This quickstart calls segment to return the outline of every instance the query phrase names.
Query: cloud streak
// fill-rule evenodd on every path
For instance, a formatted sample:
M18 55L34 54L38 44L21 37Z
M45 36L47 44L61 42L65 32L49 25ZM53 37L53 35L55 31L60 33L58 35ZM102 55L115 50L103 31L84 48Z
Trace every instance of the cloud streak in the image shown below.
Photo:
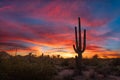
M0 2L0 43L16 43L14 44L20 43L20 46L26 46L31 48L37 46L38 46L47 50L48 46L50 48L63 47L67 50L66 54L70 53L73 54L72 44L74 44L74 26L77 26L78 22L77 19L79 15L81 18L81 22L83 27L87 29L87 50L86 52L91 50L93 53L101 51L106 52L108 48L109 49L114 51L114 49L105 45L110 44L110 40L113 40L114 45L112 46L118 46L115 44L120 42L120 40L118 37L119 31L115 32L115 29L120 29L116 26L120 25L118 24L117 23L115 28L111 27L112 25L110 24L114 24L118 21L119 21L118 17L119 9L116 7L119 5L115 5L116 2L114 2L110 1L110 3L100 1L100 0L92 2L89 2L89 0L78 0L74 1L72 0L71 2L67 0L65 1L58 0L54 1L44 0L39 0L31 1L33 0L28 1L22 0L21 1L17 0L7 1L9 0L5 0ZM96 5L105 6L100 8L100 7ZM120 2L118 2L116 3L120 3ZM119 49L119 47L116 48ZM90 46L93 45L95 46ZM115 53L110 53L113 54Z

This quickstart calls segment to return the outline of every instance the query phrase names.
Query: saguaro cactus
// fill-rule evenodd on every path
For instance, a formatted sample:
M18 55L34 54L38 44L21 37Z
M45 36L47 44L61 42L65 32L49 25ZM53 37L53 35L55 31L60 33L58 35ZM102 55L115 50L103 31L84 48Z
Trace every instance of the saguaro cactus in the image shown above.
M73 45L74 50L78 55L74 58L76 58L76 66L78 70L79 74L82 74L81 70L82 66L82 53L85 51L86 47L86 29L84 29L83 38L83 42L82 40L82 36L81 27L80 16L78 19L78 30L76 26L75 27L75 45Z

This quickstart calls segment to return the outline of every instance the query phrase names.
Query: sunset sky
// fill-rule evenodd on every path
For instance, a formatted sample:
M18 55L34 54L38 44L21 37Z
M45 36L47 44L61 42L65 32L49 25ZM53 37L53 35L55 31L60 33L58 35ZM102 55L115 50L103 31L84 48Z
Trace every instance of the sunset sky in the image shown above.
M86 29L87 31L87 46L86 50L83 54L84 57L90 57L96 54L97 54L101 57L120 57L120 0L0 0L0 50L5 50L9 51L10 54L14 55L16 47L18 52L18 54L26 54L30 52L34 52L37 55L41 55L39 54L44 53L46 55L60 55L64 57L74 57L76 54L73 49L72 45L75 43L74 40L74 27L78 25L78 17L81 17L81 21L82 29Z

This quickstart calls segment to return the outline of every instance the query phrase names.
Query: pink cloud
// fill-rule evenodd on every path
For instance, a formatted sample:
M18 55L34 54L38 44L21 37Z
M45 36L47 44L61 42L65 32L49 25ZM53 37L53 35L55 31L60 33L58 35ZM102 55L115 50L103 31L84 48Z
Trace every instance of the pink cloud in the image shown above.
M82 25L83 28L87 28L87 50L91 50L96 51L104 50L104 48L99 47L99 45L104 44L105 44L108 38L107 35L103 35L106 34L108 31L109 33L109 28L106 27L106 25L110 20L111 22L111 18L107 17L103 18L100 18L94 17L94 15L91 9L86 1L81 0L73 1L71 2L58 0L53 2L46 2L41 0L33 1L32 0L28 1L24 1L14 0L14 2L12 2L8 5L6 5L1 8L0 9L0 26L0 38L1 36L0 42L14 41L14 40L26 42L31 43L37 45L43 45L51 47L61 46L65 46L69 48L66 49L72 50L72 44L74 44L74 25L75 27L78 23L77 19L79 15L81 17L81 21ZM22 17L25 18L29 18L41 20L45 23L41 24L31 24L18 21L15 18L17 18L18 16L18 19ZM98 27L102 27L103 30L99 30L95 28L100 28ZM110 39L119 40L118 38L113 38L113 37ZM91 46L91 44L93 44L96 46ZM98 47L97 45L98 43Z

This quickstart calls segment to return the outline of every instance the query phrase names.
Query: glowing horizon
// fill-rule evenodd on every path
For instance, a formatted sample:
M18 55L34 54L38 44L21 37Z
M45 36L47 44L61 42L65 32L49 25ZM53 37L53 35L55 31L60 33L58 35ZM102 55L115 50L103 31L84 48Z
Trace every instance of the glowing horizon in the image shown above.
M120 11L119 9L120 5L119 6L120 2L119 0L114 1L112 0L104 0L106 1L96 0L91 1L89 0L79 0L73 1L75 0L67 1L69 0L64 1L58 0L54 1L44 0L27 1L23 0L19 1L20 0L13 0L11 1L7 0L4 0L0 1L0 50L6 50L11 53L9 54L15 55L15 51L17 47L18 49L18 54L24 55L30 52L36 53L36 55L40 55L43 53L46 55L60 55L63 57L74 57L76 54L73 49L72 46L75 42L74 37L74 27L78 25L78 17L81 17L81 21L82 29L87 29L87 46L86 50L83 54L83 57L87 57L89 58L96 54L98 54L99 57L103 57L110 58L120 57L120 36L119 38L120 32L120 15L119 17Z

